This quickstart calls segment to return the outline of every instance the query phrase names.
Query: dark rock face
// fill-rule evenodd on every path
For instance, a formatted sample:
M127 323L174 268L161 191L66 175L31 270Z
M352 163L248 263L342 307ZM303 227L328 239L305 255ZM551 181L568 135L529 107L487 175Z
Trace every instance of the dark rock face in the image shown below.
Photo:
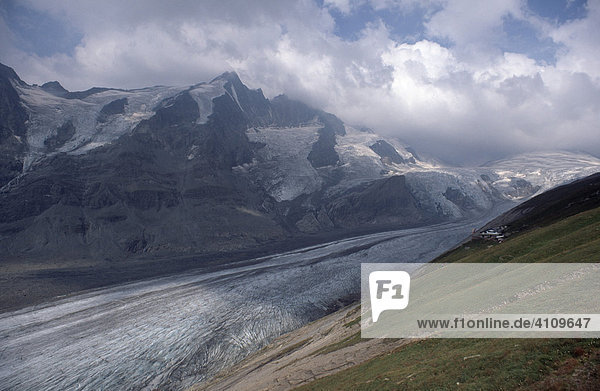
M400 164L405 163L404 159L400 156L393 146L383 140L379 140L374 144L369 147L383 159L388 159L390 162Z
M308 156L308 159L314 168L318 168L335 165L339 162L339 157L334 148L336 144L335 133L330 129L324 129L319 130L319 138L313 145L313 147Z
M125 107L128 103L128 98L122 98L113 101L105 105L100 111L98 121L101 122L105 122L109 120L110 116L121 114L125 113Z
M465 210L473 210L476 206L471 198L467 196L459 190L454 188L448 187L443 194L445 198L452 202L456 205Z
M56 130L56 135L50 137L45 140L44 143L48 151L51 152L63 146L68 141L72 138L76 131L76 130L71 120L68 121Z
M69 93L69 91L64 88L58 81L52 81L50 82L44 83L41 87L43 90L52 94L59 97L66 97Z
M20 99L12 83L23 83L12 69L0 64L0 188L22 172L24 155L28 148L26 142L26 128L25 123L28 118L26 111L22 106Z
M327 113L319 113L318 119L324 124L324 127L319 130L319 137L308 156L308 159L313 167L316 168L335 165L339 162L339 156L335 150L336 140L335 135L345 135L345 129L343 123L336 117Z
M406 150L410 153L412 154L413 158L410 159L412 159L412 163L415 163L415 159L417 160L421 160L421 159L416 152L412 147L406 147Z
M89 96L98 93L103 92L108 90L108 88L106 88L94 87L84 91L70 92L68 92L64 97L68 99L84 99Z
M84 91L71 92L67 90L57 81L52 81L50 82L44 83L41 87L43 90L52 94L59 97L69 99L84 99L89 96L98 93L103 92L108 90L108 88L104 88L94 87Z
M134 132L140 133L145 132L150 132L159 137L162 136L161 130L175 128L182 126L188 129L199 116L199 108L189 93L184 92L163 102L157 107L155 115L149 119L140 123ZM172 133L166 131L163 133Z
M322 191L300 197L290 202L285 202L278 205L279 211L287 225L303 233L311 234L334 231L341 232L347 231L358 232L371 231L375 229L390 229L444 221L447 217L436 211L425 211L414 196L404 176L391 176L354 186L340 193L327 195ZM334 169L328 179L328 184L324 187L336 185L340 181L338 169Z
M341 227L355 227L363 225L389 225L393 224L410 225L427 219L434 216L427 216L418 208L418 203L411 193L406 183L404 176L394 176L382 179L351 189L340 197L332 201L328 206L328 214L335 225Z
M255 90L251 90L243 84L236 73L231 72L227 72L212 81L221 79L226 81L224 87L232 101L238 103L244 115L250 126L263 126L272 123L272 116L269 102L264 96L260 89Z
M316 115L316 111L303 103L291 100L286 95L279 95L271 101L273 123L280 125L286 124L289 126L298 126L302 124L309 123L317 120Z
M527 181L519 178L514 178L510 180L510 185L514 190L508 193L508 194L514 197L520 197L529 196L536 193L539 189L539 186L534 186Z

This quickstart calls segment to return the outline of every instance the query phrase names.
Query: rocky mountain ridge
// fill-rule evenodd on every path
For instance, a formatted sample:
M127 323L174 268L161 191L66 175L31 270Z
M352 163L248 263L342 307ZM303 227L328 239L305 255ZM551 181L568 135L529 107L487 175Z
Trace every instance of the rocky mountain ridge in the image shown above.
M187 87L152 87L134 90L95 88L80 92L69 92L56 81L39 86L25 84L12 69L3 66L0 73L0 160L0 250L7 259L48 259L52 258L117 259L132 257L165 257L256 248L281 241L333 233L339 236L360 232L430 224L476 216L501 203L519 201L554 186L600 170L600 160L588 155L568 153L530 154L519 159L534 159L537 165L511 164L510 160L472 168L445 167L420 159L417 153L399 141L349 126L333 115L281 95L269 101L260 90L248 89L235 73L225 73L211 81Z

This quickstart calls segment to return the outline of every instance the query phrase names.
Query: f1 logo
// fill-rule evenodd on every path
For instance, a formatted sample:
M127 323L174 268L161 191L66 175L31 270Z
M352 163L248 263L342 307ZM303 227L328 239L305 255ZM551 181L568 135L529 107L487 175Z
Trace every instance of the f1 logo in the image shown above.
M377 322L380 315L383 311L393 309L400 310L407 307L409 300L410 276L407 272L401 271L376 271L369 274L369 287L373 322Z

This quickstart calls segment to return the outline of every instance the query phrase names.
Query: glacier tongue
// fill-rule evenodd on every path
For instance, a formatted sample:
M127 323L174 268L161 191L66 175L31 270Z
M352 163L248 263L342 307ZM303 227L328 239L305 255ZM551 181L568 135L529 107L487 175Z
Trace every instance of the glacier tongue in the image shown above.
M278 254L222 269L209 267L184 274L115 286L68 297L55 302L0 315L0 333L2 341L0 379L3 389L86 390L111 389L186 389L194 383L208 378L239 361L250 353L258 350L278 336L340 308L343 300L355 300L360 289L360 263L368 259L384 262L424 262L432 259L462 239L481 222L471 221L360 236Z

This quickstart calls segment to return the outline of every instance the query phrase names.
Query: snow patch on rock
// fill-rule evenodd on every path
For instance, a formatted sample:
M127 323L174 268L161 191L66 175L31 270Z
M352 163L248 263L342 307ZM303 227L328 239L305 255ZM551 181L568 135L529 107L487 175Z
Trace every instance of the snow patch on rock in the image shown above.
M213 99L226 93L224 87L225 81L221 80L216 80L211 83L201 83L192 87L188 92L198 105L200 115L196 122L198 124L203 124L207 122L209 117L213 111Z
M322 126L316 125L298 127L280 128L276 127L262 128L251 128L246 133L251 142L265 144L257 152L254 164L245 168L266 191L278 201L287 201L292 200L303 194L309 194L320 189L323 181L307 159L313 144L318 140L318 131Z
M190 95L198 104L200 115L197 120L198 124L206 123L213 110L212 99L225 94L224 81L216 81L212 83L201 83L190 88L184 87L171 87L159 86L133 90L119 90L111 89L90 95L82 99L68 99L56 96L36 86L14 85L29 113L27 125L27 141L31 149L25 159L24 170L27 170L32 163L42 158L58 153L81 154L109 143L130 132L143 120L150 119L155 113L155 108L166 99L177 95L187 90ZM57 129L70 121L73 125L76 133L65 144L51 152L46 149L45 141L56 134ZM113 101L124 98L128 99L122 114L111 115L99 122L100 112L105 105Z
M125 134L129 133L139 122L154 115L154 109L162 100L181 92L185 88L171 87L154 87L128 91L118 90L109 90L90 95L83 99L68 99L55 96L36 86L16 86L20 96L29 113L29 119L27 123L27 139L30 150L25 162L25 170L38 159L57 153L81 154L111 142ZM76 133L63 145L55 151L48 152L44 141L56 134L56 130L69 121L73 124ZM112 115L104 122L98 120L100 112L105 105L115 100L124 98L128 101L123 114Z

